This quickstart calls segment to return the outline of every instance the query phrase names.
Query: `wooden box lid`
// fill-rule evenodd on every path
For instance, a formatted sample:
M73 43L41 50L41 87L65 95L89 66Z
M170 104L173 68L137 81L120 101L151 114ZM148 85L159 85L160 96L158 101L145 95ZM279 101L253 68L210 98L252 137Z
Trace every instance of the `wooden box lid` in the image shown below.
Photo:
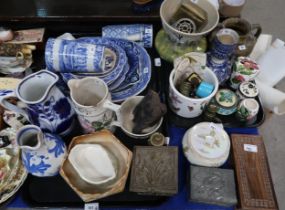
M232 143L233 154L235 165L235 170L237 179L237 183L239 196L239 209L248 210L278 210L278 205L276 199L271 177L270 171L267 158L266 153L265 147L261 136L249 135L244 135L234 134L231 135Z

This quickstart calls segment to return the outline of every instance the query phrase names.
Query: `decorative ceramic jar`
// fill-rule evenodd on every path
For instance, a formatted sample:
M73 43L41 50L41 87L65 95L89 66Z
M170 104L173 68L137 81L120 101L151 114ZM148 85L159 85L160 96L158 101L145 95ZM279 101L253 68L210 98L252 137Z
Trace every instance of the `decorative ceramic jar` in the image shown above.
M255 98L257 95L258 97L259 91L256 84L252 82L242 82L239 87L237 91L236 92L236 93L239 97L240 99L249 98Z
M234 113L237 109L238 104L239 100L236 94L232 91L228 89L220 89L215 96L214 100L218 107L217 113L221 115L229 115Z
M74 122L74 117L75 113L67 97L56 87L56 83L58 80L58 76L51 72L44 70L32 74L24 78L18 85L15 91L9 90L0 90L0 101L1 105L9 110L19 113L24 116L33 124L38 126L45 132L56 133L60 135L66 135L72 130ZM21 101L23 106L25 106L25 109L19 107L8 102L7 99L10 97L17 97Z
M223 165L226 161L228 157L230 150L230 139L228 135L221 125L219 124L210 123L206 122L202 122L197 124L191 128L185 133L182 141L184 154L190 163L201 166L210 167L219 167Z
M230 86L235 89L237 89L241 82L245 81L249 81L253 79L258 75L260 71L260 67L259 66L255 61L250 58L246 57L238 57L237 61L235 62L233 66L233 71L230 80Z
M241 101L237 109L236 117L242 122L246 122L247 124L251 124L255 122L256 120L257 115L260 107L259 103L254 99L252 98L246 98Z
M47 133L43 133L41 129L37 126L33 125L27 125L18 130L17 135L17 142L22 150L22 161L28 172L35 176L44 177L50 176L54 176L58 174L60 167L66 155L66 148L64 143L62 139L58 136L54 134Z
M208 54L207 59L207 67L208 67L214 72L218 79L220 84L222 84L230 77L231 71L231 64L230 60L226 59L218 59L213 57Z

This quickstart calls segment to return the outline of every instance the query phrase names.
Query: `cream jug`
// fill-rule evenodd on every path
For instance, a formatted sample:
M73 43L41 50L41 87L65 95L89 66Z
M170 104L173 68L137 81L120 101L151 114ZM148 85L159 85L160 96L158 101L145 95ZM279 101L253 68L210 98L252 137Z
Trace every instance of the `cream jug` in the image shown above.
M56 83L58 80L58 76L55 74L46 70L41 70L26 77L19 83L15 91L11 90L0 90L0 104L7 109L21 114L27 118L31 123L38 126L45 132L56 133L60 135L67 135L72 129L74 121L74 117L75 113L67 97L56 87ZM24 107L20 107L12 104L6 100L10 97L17 97L22 103Z

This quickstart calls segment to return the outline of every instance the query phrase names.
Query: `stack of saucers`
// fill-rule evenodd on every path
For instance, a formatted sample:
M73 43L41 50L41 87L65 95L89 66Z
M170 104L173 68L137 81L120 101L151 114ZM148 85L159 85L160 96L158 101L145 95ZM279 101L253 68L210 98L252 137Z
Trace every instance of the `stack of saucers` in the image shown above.
M105 81L109 88L112 97L112 101L117 102L123 101L129 97L137 95L143 91L149 83L151 76L151 63L150 58L145 49L134 42L122 39L95 37L85 37L74 40L54 39L49 39L47 42L45 54L46 65L49 70L59 72L65 82L71 79L79 79L92 76L98 77Z

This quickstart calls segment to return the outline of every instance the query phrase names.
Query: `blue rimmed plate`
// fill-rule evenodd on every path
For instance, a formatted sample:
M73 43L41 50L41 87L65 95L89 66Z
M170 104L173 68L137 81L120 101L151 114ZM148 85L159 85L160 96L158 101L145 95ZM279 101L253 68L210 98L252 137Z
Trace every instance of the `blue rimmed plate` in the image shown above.
M133 42L121 39L106 38L92 37L79 38L78 41L89 43L96 43L98 39L107 40L122 48L126 53L128 60L129 66L129 70L126 74L124 79L117 88L112 88L113 83L114 84L118 85L119 81L114 81L110 86L111 93L112 97L112 101L117 102L123 101L129 97L137 95L143 91L147 86L151 78L151 61L150 57L145 49L137 44Z

